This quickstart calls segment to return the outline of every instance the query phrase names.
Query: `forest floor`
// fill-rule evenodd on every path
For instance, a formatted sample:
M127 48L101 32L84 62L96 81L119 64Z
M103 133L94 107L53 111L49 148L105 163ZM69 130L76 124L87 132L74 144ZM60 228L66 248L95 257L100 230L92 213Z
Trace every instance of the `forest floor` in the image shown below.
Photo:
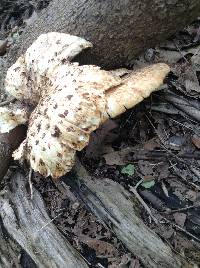
M200 120L200 20L198 20L159 46L148 50L134 62L134 68L157 62L165 62L171 66L171 71L166 79L161 91L156 92L148 99L114 120L110 120L93 134L89 146L77 156L90 174L98 179L109 178L119 183L134 196L131 190L138 183L137 190L144 202L138 205L138 210L143 221L177 252L200 265L200 130L199 126ZM32 182L42 195L48 212L55 225L70 242L85 258L92 267L110 267L137 268L142 267L138 259L134 257L118 239L81 202L75 194L68 188L67 192L62 193L56 183L49 178L45 179L35 173L32 178ZM11 2L0 14L1 36L4 36L4 41L0 41L0 62L6 59L6 55L10 48L26 26L38 16L38 12L47 5L49 1L31 1ZM169 89L175 93L174 98L168 96ZM158 221L157 225L152 219L149 210ZM2 189L8 177L1 184ZM20 267L28 267L22 263Z

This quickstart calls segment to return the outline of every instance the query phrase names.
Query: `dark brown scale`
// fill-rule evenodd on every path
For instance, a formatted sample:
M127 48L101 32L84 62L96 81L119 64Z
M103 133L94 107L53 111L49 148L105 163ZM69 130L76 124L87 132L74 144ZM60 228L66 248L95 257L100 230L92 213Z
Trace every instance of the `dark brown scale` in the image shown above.
M54 134L51 135L54 137L59 137L61 133L60 129L56 126L55 125L54 132L55 130Z
M39 161L39 165L44 166L45 166L45 164L43 160L41 158Z
M68 95L67 98L68 100L72 100L70 99L74 96L72 95Z
M75 130L71 127L67 127L66 130L67 132L71 132Z
M69 115L68 114L68 110L65 110L64 113L65 116Z
M57 156L60 158L62 158L62 154L61 153L57 153Z
M62 114L57 115L62 118L65 118L65 116L66 115Z
M37 131L39 132L41 128L41 124L40 122L37 126Z
M15 72L20 69L20 67L16 67L14 70Z

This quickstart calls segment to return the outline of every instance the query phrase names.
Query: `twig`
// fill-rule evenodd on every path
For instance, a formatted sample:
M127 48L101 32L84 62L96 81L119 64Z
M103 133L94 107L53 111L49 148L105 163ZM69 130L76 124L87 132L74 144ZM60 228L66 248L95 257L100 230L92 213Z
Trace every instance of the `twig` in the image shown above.
M149 160L154 159L152 160L158 159L164 161L168 156L173 154L174 159L175 157L175 156L179 158L188 159L195 159L199 160L200 158L200 152L186 153L179 153L178 155L174 155L172 152L171 154L169 153L165 149L163 150L156 150L156 149L151 151L145 150L141 148L142 149L137 149L129 147L132 149L129 149L131 150L123 149L120 151L127 155L130 153L132 153L132 155L128 158L134 161L143 160ZM182 163L187 164L186 161L182 160ZM159 163L155 164L158 165Z
M54 221L54 220L62 215L64 211L63 210L67 209L65 208L63 208L62 211L62 212L61 212L57 215L44 225L38 230L38 233L41 231Z
M184 164L188 167L190 165L194 166L195 167L194 165L190 164L189 164L184 160L182 159L178 156L173 153L168 149L166 147L164 142L158 133L155 127L147 115L145 113L145 115L147 118L149 122L154 129L155 133L157 134L159 139L161 142L160 146L174 158L178 160L180 162ZM187 182L192 185L194 185L192 186L200 190L200 187L199 187L191 182ZM194 158L194 154L192 154L190 158ZM189 156L187 153L187 157ZM180 156L182 157L181 154ZM186 179L185 181L187 181Z
M178 108L182 111L183 111L189 116L193 118L196 122L197 123L199 123L200 121L199 107L194 102L187 100L182 97L176 95L170 92L165 94L165 101L166 101L173 104L177 108Z
M163 220L170 224L171 224L177 229L183 232L200 243L200 239L195 236L183 228L176 224L170 221L164 217L162 217Z
M33 169L30 167L28 179L29 183L30 191L31 199L33 199L33 190L32 179Z
M145 189L146 190L142 190L141 189L140 194L142 197L143 198L148 201L148 203L152 204L153 207L156 208L157 211L161 213L165 211L169 210L169 209L161 199L152 193L152 192Z
M180 178L187 184L198 190L200 190L200 187L194 183L189 181L185 178L182 176L181 172L179 172L179 171L175 166L177 165L173 165L170 159L169 161L171 165L171 167L174 171L176 175Z
M144 180L140 174L137 175L142 179L138 182L137 183L134 188L137 190L137 189L142 182L144 182Z
M141 197L138 193L135 187L129 185L129 188L132 193L134 193L134 194L138 200L143 206L147 211L156 224L158 224L158 220L154 217L149 207L148 206ZM162 215L162 219L168 223L171 224L177 229L183 232L194 239L200 243L200 239L195 236L183 228L176 224L170 221L164 217ZM175 210L168 212L163 212L166 213L172 213L186 210L187 209L195 207L195 205L191 206L189 206L181 209Z
M147 204L146 204L142 198L139 194L136 189L137 186L138 188L138 184L137 183L135 187L134 187L130 185L129 184L129 189L135 196L141 204L146 210L152 219L156 224L158 224L158 220L155 218ZM140 182L141 184L141 181Z
M200 172L199 168L198 168L191 166L189 168L191 172L192 170L192 172L197 178L199 182L200 180Z
M181 126L192 131L193 132L195 132L193 128L192 130L192 128L185 125L171 118L168 119L171 121L172 121Z
M185 161L181 159L176 155L170 151L170 150L166 148L165 143L162 138L159 134L155 127L148 116L145 114L146 117L153 128L158 137L161 142L160 146L165 150L172 156L178 160L183 163L188 164L186 163L185 162Z
M191 64L189 62L183 53L178 45L175 40L173 42L178 51L182 57L185 61L186 62L189 64Z
M172 213L185 211L193 208L197 208L200 207L200 205L192 205L190 206L185 207L178 209L176 209L168 211L165 211L162 213L167 214L172 214Z

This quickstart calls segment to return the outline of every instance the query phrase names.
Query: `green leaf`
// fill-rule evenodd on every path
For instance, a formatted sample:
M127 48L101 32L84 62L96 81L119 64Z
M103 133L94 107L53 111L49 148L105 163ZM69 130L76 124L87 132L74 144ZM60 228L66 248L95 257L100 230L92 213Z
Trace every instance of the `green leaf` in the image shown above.
M135 169L134 165L130 164L128 164L128 165L123 167L121 170L121 174L125 174L129 176L130 176L134 175L135 171Z
M154 186L155 185L155 181L153 180L149 180L151 181L145 181L142 183L141 184L144 188L148 189Z

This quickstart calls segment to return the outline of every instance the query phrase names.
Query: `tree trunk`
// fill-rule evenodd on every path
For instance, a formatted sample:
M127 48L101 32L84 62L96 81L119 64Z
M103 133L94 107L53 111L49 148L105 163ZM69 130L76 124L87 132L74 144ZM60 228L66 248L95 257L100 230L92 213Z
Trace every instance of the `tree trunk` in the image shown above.
M185 26L196 18L200 11L200 0L194 0L112 0L108 1L86 0L54 0L46 9L42 11L38 19L28 26L13 50L10 55L10 59L12 63L15 61L16 57L23 53L36 38L42 33L53 31L63 32L82 37L92 42L94 46L91 50L84 54L81 58L84 63L94 63L108 68L119 67L130 63L132 59L146 48L157 44Z

